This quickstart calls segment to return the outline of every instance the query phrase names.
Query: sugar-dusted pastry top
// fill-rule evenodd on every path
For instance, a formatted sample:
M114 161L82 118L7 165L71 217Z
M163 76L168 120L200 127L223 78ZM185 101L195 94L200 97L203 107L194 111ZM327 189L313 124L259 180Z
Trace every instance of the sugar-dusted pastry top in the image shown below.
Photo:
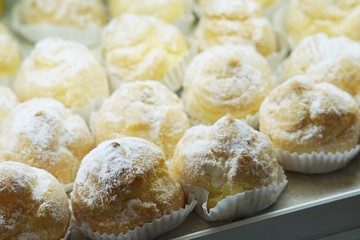
M0 239L27 239L50 240L57 240L65 236L66 229L70 220L70 213L67 196L60 183L49 173L41 169L31 167L24 164L13 162L1 162L0 167Z
M212 124L227 113L231 113L236 118L244 118L249 114L256 114L262 102L271 90L271 71L266 59L256 52L253 48L239 46L235 47L225 46L220 46L206 50L195 57L187 68L183 89L182 98L186 110L192 118L204 123Z
M260 54L267 56L276 51L276 38L274 30L267 19L261 16L261 7L254 0L244 0L240 1L232 0L223 0L219 1L211 1L204 11L204 15L200 22L196 32L196 38L198 46L202 50L218 45L249 45L254 46Z
M134 0L130 1L126 0L109 0L109 11L112 16L118 16L124 13L136 14L143 15L148 15L156 17L170 23L175 21L187 14L188 14L188 0Z
M312 77L319 82L328 82L333 84L346 91L356 98L360 104L360 43L352 40L346 37L328 37L323 34L318 34L306 38L298 44L284 65L284 69L285 77L288 78L298 74L305 74Z
M201 125L190 128L179 142L176 148L173 159L173 170L176 176L181 180L183 184L189 184L205 188L209 193L208 207L212 208L221 200L230 195L260 187L275 184L281 181L283 177L281 167L277 162L275 152L271 142L268 137L250 127L242 121L235 119L230 115L226 115L211 126L203 126Z
M79 166L82 159L94 146L94 140L84 120L79 116L73 114L60 103L52 99L34 99L17 105L4 121L0 133L0 161L13 161L25 163L35 167L43 168L48 171L58 179L61 183L69 183L74 181Z
M88 29L94 27L99 27L105 25L107 21L107 15L103 0L53 0L49 1L45 0L21 0L20 6L20 10L22 21L27 24L39 24L44 23L80 29Z
M18 98L17 97L10 88L4 86L0 86L0 126L5 118L11 111L19 102Z
M153 17L147 16L141 16L128 14L124 14L110 21L104 31L102 43L102 49L108 74L111 81L114 82L112 87L116 88L120 83L138 80L144 80L151 79L160 81L173 68L174 68L181 59L188 48L187 43L180 31L174 26L166 23Z
M308 77L304 75L297 75L276 87L264 101L260 109L260 131L269 136L276 148L286 151L301 153L322 152L341 152L349 150L357 145L359 141L360 131L360 111L354 99L347 93L331 84L325 83L316 83Z
M131 136L144 138L156 144L163 149L167 158L172 156L175 146L189 126L189 122L184 110L182 103L177 96L163 85L154 81L138 81L124 84L108 99L104 103L93 123L93 129L97 144L105 140L127 136Z
M59 38L47 38L37 43L31 53L24 61L14 83L14 88L19 98L23 101L37 97L48 97L53 98L61 102L68 108L82 108L94 100L109 96L109 87L105 70L88 48L78 43L64 40Z
M75 181L74 190L71 197L73 210L76 221L81 224L85 224L93 230L108 234L113 233L116 235L126 232L153 220L180 209L184 206L184 194L180 185L169 175L165 161L165 156L161 149L153 144L143 139L130 137L108 140L100 144L85 157L81 165Z
M19 68L21 63L21 52L20 47L17 41L16 40L6 28L5 26L0 23L0 78L6 76L10 76L15 74Z
M284 20L285 21L286 29L293 44L296 44L301 41L304 37L319 33L324 33L330 36L337 36L344 35L356 41L360 41L360 0L340 0L342 1L334 0L291 0Z

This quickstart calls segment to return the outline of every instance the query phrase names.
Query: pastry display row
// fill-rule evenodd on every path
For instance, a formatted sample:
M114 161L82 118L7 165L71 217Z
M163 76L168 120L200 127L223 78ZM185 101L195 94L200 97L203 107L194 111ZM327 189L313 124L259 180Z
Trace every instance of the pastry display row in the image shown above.
M133 1L111 0L64 0L48 1L34 0L0 1L7 7L0 25L0 239L69 239L74 231L92 239L153 239L178 227L195 213L207 222L233 221L255 215L275 204L283 192L289 188L287 175L295 173L310 177L342 170L360 152L360 43L356 35L360 30L354 19L360 18L360 1L335 1L325 5L323 0L310 1L200 0Z

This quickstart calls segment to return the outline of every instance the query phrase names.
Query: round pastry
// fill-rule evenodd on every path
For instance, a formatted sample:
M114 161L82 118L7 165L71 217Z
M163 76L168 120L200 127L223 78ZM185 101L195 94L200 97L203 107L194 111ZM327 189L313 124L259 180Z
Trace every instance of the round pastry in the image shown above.
M84 108L96 100L109 96L109 88L105 70L93 55L89 49L82 45L74 42L63 40L59 38L48 38L37 43L34 50L30 54L23 63L14 83L14 89L19 98L23 101L37 97L48 97L53 98L61 102L68 108Z
M202 187L209 192L208 201L208 208L214 208L218 202L231 195L261 187L279 183L282 179L282 169L276 159L276 155L271 142L265 135L255 130L242 121L235 119L229 114L218 120L213 126L205 126L201 125L190 128L184 135L176 147L173 159L173 170L175 175L185 184Z
M13 162L2 162L0 165L0 229L0 239L28 239L51 240L57 240L64 237L70 220L70 213L67 196L61 184L50 174L44 170L28 166L24 164Z
M360 44L345 37L336 37L330 38L323 34L318 34L306 38L296 46L291 55L284 66L284 71L286 79L299 74L305 74L312 77L319 82L329 82L346 91L356 98L360 104Z
M21 20L26 24L40 24L44 23L53 25L70 27L82 30L105 25L107 21L106 10L102 0L79 0L75 1L71 0L54 0L50 1L38 0L21 0L20 5L20 10Z
M254 0L244 0L240 1L236 0L222 0L220 1L211 1L205 10L203 18L201 18L200 22L195 34L198 46L202 50L218 45L248 45L255 46L258 52L264 56L267 56L276 51L276 38L274 30L267 19L261 16L261 7Z
M80 224L84 224L89 227L95 232L118 235L134 229L170 213L184 207L184 194L180 185L169 175L165 160L164 154L160 148L149 142L143 139L130 137L123 138L106 141L100 144L86 156L82 162L74 184L74 189L71 196L72 206L75 219Z
M125 136L131 136L144 138L154 143L163 149L167 158L172 156L175 146L189 126L189 122L180 99L163 85L154 81L137 81L121 85L119 89L108 99L104 103L92 124L97 145L102 141Z
M109 9L110 13L113 17L118 16L124 13L136 14L141 15L149 15L163 20L170 23L174 22L188 13L187 5L188 1L186 0L134 0L130 1L126 0L109 0Z
M240 46L233 47L227 46L219 46L207 50L196 56L189 65L186 72L182 96L186 111L193 120L207 124L212 124L227 113L231 113L236 118L242 119L249 115L255 115L264 99L271 90L271 71L266 59L256 52L253 48Z
M291 42L295 45L305 37L318 33L324 33L330 36L339 36L344 35L354 40L359 41L360 39L360 0L344 0L340 1L336 0L292 0L286 11L285 18L285 26Z
M0 86L0 127L3 121L10 112L19 102L18 98L17 97L12 91L10 88L4 86Z
M21 54L20 47L16 40L6 28L5 26L0 23L0 78L6 76L11 76L15 74L19 68L21 63Z
M85 122L80 116L74 115L60 103L52 99L34 99L17 105L4 121L1 129L0 142L0 161L15 161L20 162L47 170L61 182L65 184L72 182L75 178L77 170L83 157L94 147L94 140Z
M160 81L171 69L175 67L182 58L188 48L186 40L181 33L176 27L149 16L141 16L125 14L112 20L109 25L105 28L103 38L102 49L109 78L110 78L113 89L117 89L121 83L130 81L151 79Z
M330 153L343 152L351 149L358 144L360 135L360 111L354 99L347 93L331 84L325 83L315 83L308 77L304 75L297 75L276 87L264 101L259 111L260 131L269 136L276 148L284 151L300 153L308 153L317 152Z

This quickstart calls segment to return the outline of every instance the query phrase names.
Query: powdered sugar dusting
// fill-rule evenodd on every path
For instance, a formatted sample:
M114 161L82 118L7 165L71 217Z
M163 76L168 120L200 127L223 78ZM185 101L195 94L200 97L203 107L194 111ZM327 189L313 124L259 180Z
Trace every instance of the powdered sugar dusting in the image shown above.
M253 175L255 179L263 184L271 184L276 177L276 171L269 171L272 161L275 157L270 140L264 135L254 130L243 122L232 118L230 114L218 120L213 126L196 126L188 130L178 144L178 155L174 157L175 161L179 161L178 158L184 158L186 163L180 165L180 172L194 179L198 178L200 179L210 175L211 183L213 187L218 187L222 185L232 185L235 177L242 172L248 174ZM258 171L253 170L258 169Z
M353 114L355 118L359 116L355 100L347 93L328 83L315 83L310 77L299 75L290 79L277 87L273 91L263 103L260 109L260 129L263 131L279 144L279 140L286 146L305 146L313 144L320 147L327 142L331 142L335 140L337 136L349 131L347 124L353 124L354 129L358 125L358 120L350 121L341 118ZM341 124L345 125L343 127L337 126L332 126L332 124ZM355 129L356 133L360 131Z
M66 81L80 72L92 66L92 64L97 64L96 59L86 47L80 44L63 40L59 38L48 38L37 43L34 49L31 53L30 56L25 59L21 69L22 72L26 72L27 81L35 83L41 86L47 87L55 84L62 85L59 81Z
M91 206L95 206L102 203L101 199L109 197L114 189L119 188L126 192L129 185L137 178L142 178L146 177L148 173L158 166L160 160L165 158L160 148L159 148L144 139L129 137L106 141L100 144L85 157L82 162L75 181L75 190L84 202Z
M264 58L255 52L254 48L248 47L230 47L222 46L220 47L214 47L203 52L195 57L188 67L184 83L184 90L182 94L182 99L185 104L187 110L192 117L204 122L208 122L212 123L227 113L231 113L238 118L243 118L248 114L255 114L264 98L271 91L270 69Z
M5 195L11 198L15 198L16 202L11 202L7 201L0 203L0 228L6 232L0 232L0 237L16 236L17 238L38 239L41 237L51 236L54 231L53 227L59 227L59 224L67 224L70 215L67 206L66 196L65 192L59 194L59 189L63 191L61 185L54 177L44 170L33 168L23 164L14 162L4 162L0 164L0 192ZM45 215L50 217L49 221L55 226L37 226L39 217ZM22 229L22 233L17 233L20 227ZM20 222L23 225L19 226Z
M323 34L318 34L306 38L295 48L285 66L286 77L291 77L297 74L305 74L313 78L319 82L329 82L336 85L354 96L360 92L360 44L345 37L334 37L330 38Z
M181 102L177 96L163 85L154 81L137 81L123 84L109 99L105 101L99 112L97 120L95 124L95 134L97 142L116 137L128 136L135 136L142 137L158 145L164 150L166 155L171 154L174 147L174 143L170 141L163 141L164 135L169 139L171 137L179 139L188 127L188 121ZM171 113L182 115L175 120L169 119ZM164 130L164 125L169 124L170 121L174 122L172 128ZM113 126L108 128L105 126Z

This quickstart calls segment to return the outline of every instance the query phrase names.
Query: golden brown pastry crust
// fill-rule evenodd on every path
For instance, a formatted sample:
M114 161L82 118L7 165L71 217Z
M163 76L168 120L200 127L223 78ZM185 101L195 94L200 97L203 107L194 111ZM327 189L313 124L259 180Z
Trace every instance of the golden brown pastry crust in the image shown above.
M84 108L93 101L109 96L109 86L105 69L99 62L88 48L78 43L57 38L48 38L38 42L33 50L30 54L24 61L14 82L14 90L22 102L37 97L46 97L53 98L61 102L68 108Z
M241 47L219 46L207 50L196 56L189 65L186 72L183 89L182 98L186 110L190 117L197 121L208 124L212 124L229 112L236 118L241 119L247 116L256 114L262 102L271 90L271 71L266 59L250 47Z
M172 212L178 210L184 206L184 194L181 187L169 174L165 162L165 157L161 149L149 142L143 139L130 137L126 137L103 142L99 145L86 156L83 160L75 181L74 190L71 195L73 212L78 224L85 224L93 230L109 234L113 233L117 235L136 228Z
M262 105L259 112L260 116L260 131L269 136L276 148L285 151L301 153L322 152L328 153L329 152L335 153L349 150L357 145L359 141L360 131L360 114L359 109L354 99L347 93L338 88L333 85L326 83L315 83L308 77L304 75L299 75L294 77L275 88L265 100Z
M107 21L107 15L103 0L79 0L75 1L69 0L54 0L50 1L32 0L21 0L20 8L22 21L26 24L39 24L43 23L69 27L79 29L88 29L105 25Z
M282 167L277 163L275 152L269 139L263 134L256 131L241 121L235 119L230 115L226 115L211 126L203 126L201 125L190 128L184 135L176 147L173 159L173 171L180 181L184 184L189 184L202 187L209 192L208 208L212 208L221 200L228 196L248 190L277 183L282 181Z
M323 34L318 34L306 38L300 43L296 47L284 65L285 75L286 79L299 74L305 74L313 78L318 82L329 82L346 91L356 98L360 105L360 43L351 40L345 37L336 37L330 38Z
M167 158L172 156L175 146L189 126L189 122L180 99L172 92L163 85L154 81L137 81L124 84L108 99L103 104L93 124L94 133L97 144L106 140L126 136L131 136L144 138L154 143L163 149Z
M60 103L51 99L34 99L20 104L11 112L3 123L1 130L0 141L0 161L15 161L24 163L47 170L57 178L62 183L69 183L74 181L76 173L82 159L94 146L94 140L86 124L82 118L73 114Z
M208 48L219 45L250 45L255 47L260 54L267 56L276 51L276 38L275 33L269 21L265 18L261 16L261 7L256 2L249 0L236 1L232 0L223 0L219 1L211 1L204 11L204 15L200 22L196 31L196 39L200 50L208 49Z
M0 239L19 239L58 240L64 236L70 220L70 213L67 196L60 183L51 175L46 171L28 166L24 164L13 162L1 162L0 167Z

